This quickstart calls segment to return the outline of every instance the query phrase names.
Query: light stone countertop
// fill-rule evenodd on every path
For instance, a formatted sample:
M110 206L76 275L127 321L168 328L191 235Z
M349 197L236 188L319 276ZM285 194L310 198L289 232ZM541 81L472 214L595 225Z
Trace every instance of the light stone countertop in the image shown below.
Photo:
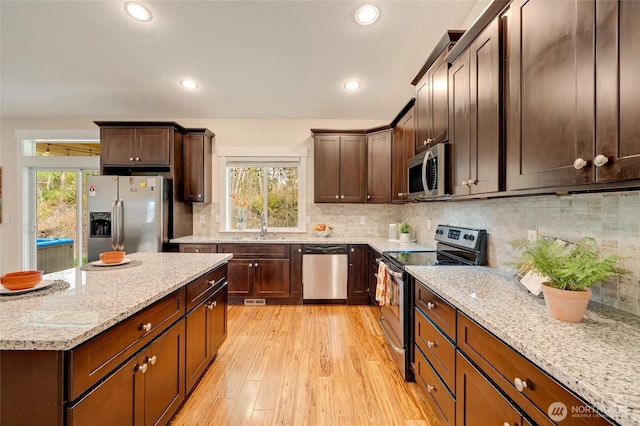
M11 301L5 295L0 302L0 350L68 350L98 334L222 264L231 258L232 254L142 253L126 254L126 258L141 260L141 265L129 268L99 271L85 271L75 268L45 275L49 279L63 280L70 283L70 288L52 294Z
M435 251L435 247L414 242L410 243L403 242L391 241L385 238L375 237L340 237L331 235L328 237L317 237L306 234L302 234L299 236L286 236L273 238L270 234L266 239L259 240L257 235L248 234L245 236L231 236L227 237L223 236L208 237L200 236L190 236L172 239L170 243L191 244L219 244L223 243L266 244L367 244L380 252L387 251Z
M588 402L622 425L640 425L640 354L640 318L591 301L582 322L573 323L557 320L549 316L543 299L533 296L507 272L485 267L455 266L410 266L406 269L415 277L474 320Z

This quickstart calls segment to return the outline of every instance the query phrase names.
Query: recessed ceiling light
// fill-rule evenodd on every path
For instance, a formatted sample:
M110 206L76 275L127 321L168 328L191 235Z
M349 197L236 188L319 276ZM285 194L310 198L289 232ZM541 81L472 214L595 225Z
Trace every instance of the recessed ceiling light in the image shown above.
M139 3L132 1L127 1L124 6L126 13L134 19L142 22L146 22L151 21L153 17L151 11L145 6Z
M348 81L344 84L344 88L347 90L352 91L359 89L361 87L361 83L360 82L355 80L350 80L352 81Z
M364 25L369 25L376 21L379 15L379 11L375 6L369 5L365 5L358 9L356 13L356 20L359 24Z
M184 79L180 81L180 85L184 88L191 90L195 90L199 88L199 85L194 80L188 79Z

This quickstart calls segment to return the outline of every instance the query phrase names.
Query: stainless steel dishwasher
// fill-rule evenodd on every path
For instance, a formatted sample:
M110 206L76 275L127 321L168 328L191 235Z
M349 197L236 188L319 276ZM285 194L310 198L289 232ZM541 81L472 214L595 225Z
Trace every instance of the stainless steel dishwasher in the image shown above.
M348 256L347 245L303 245L302 270L303 292L303 302L330 302L346 301L347 295L348 265Z

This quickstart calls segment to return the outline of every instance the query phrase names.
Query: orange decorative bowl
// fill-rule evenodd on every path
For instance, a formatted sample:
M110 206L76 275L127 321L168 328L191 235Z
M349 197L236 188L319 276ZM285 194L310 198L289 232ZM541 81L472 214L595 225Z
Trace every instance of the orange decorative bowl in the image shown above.
M41 270L32 270L28 271L22 271L9 273L5 274L0 277L0 282L2 286L9 290L19 290L28 289L33 287L42 281L43 271Z
M125 252L123 251L112 251L110 252L106 252L100 253L100 259L103 263L108 264L112 264L121 262L124 260Z

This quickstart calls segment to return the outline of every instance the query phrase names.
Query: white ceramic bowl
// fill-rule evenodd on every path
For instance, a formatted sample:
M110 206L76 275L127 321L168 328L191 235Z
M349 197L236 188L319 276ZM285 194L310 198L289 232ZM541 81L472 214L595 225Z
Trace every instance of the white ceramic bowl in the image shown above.
M333 229L331 228L329 228L323 231L313 230L314 234L319 237L328 237L331 233Z

